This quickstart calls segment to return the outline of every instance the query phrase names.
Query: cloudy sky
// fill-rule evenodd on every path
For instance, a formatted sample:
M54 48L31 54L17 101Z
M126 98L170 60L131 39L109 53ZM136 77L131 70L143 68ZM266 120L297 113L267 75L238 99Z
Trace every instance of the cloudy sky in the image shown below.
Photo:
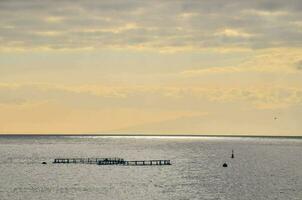
M153 0L149 1L129 0L0 0L0 133L104 133L179 134L233 134L256 135L302 135L302 0L183 0Z

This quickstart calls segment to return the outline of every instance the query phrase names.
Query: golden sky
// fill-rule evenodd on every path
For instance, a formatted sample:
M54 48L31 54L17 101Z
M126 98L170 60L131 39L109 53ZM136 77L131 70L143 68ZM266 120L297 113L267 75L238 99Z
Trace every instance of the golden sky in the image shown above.
M302 0L228 0L153 0L149 1L131 0L94 0L84 1L64 0L60 1L50 0L0 0L0 133L79 133L178 134L277 135L302 135Z

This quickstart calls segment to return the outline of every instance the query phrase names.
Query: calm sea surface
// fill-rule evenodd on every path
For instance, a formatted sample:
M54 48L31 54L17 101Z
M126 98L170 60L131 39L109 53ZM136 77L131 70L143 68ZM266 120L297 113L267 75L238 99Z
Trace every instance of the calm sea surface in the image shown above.
M302 139L272 138L237 138L215 137L90 137L31 137L0 137L0 199L5 200L78 199L84 200L109 199L133 199L137 200L160 199L178 199L257 200L278 199L283 200L302 199ZM171 159L172 166L103 166L83 164L51 164L52 160L57 157L121 157L127 160L158 159ZM235 159L230 159L232 148L235 152ZM221 167L224 162L229 163L227 168ZM48 165L41 165L42 161L46 161Z

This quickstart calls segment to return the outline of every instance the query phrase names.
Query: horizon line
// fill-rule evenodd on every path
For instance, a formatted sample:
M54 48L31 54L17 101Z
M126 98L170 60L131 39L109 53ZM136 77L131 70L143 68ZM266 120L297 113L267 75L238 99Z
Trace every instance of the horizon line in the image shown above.
M232 135L214 134L208 135L210 134L114 134L90 133L84 134L64 133L62 134L58 133L40 133L36 134L32 133L6 133L4 134L0 133L0 137L15 136L44 136L70 136L74 137L97 136L103 137L101 136L108 137L132 137L130 136L137 137L241 137L260 138L258 137L265 138L301 138L302 140L302 135L286 135L288 136L282 135Z

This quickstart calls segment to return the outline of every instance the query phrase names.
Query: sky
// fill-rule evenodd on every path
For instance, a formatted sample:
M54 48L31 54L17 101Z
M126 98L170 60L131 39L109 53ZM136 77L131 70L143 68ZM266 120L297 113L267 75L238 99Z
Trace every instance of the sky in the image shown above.
M87 133L124 134L160 134L243 135L302 135L302 0L296 0L163 0L153 0L147 1L133 0L0 0L0 133L62 133L83 134Z

